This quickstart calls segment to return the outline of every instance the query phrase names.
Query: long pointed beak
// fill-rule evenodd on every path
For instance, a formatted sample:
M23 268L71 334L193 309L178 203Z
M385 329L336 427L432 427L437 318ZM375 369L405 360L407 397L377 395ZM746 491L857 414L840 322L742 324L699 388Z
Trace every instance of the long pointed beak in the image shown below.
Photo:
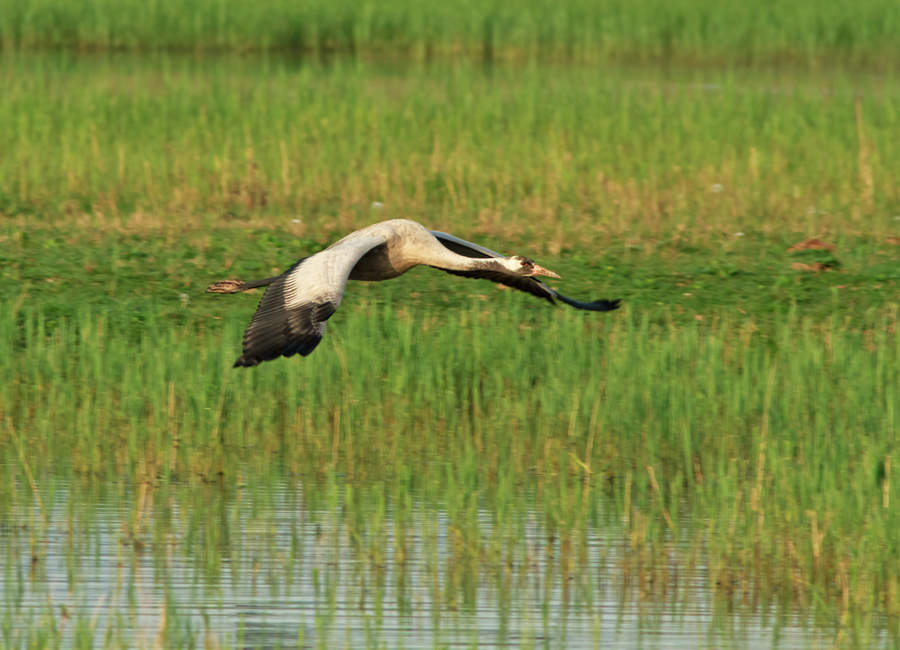
M534 267L534 271L532 275L542 275L554 278L560 279L561 276L554 272L544 268L535 264Z

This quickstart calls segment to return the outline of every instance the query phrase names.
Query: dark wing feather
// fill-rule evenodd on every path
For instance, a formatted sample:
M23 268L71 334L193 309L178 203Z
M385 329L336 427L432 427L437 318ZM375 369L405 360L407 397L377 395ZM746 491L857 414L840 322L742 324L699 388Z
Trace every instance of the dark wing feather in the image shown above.
M448 273L458 276L490 280L530 294L555 304L553 291L548 286L532 277L513 276L499 271L481 270L463 271L451 270L435 267ZM436 231L431 231L437 240L448 249L459 255L477 259L500 258L505 257L496 252L444 233Z
M577 309L584 310L601 312L619 309L621 301L617 299L612 300L602 299L591 302L583 302L568 298L559 293L554 291L555 297L568 305Z
M314 350L323 337L328 319L334 314L341 302L349 275L359 259L376 247L385 243L386 235L363 230L352 234L334 244L324 251L300 260L269 285L243 337L243 353L234 365L249 367L283 356L308 355Z
M531 277L514 276L497 271L485 270L462 271L445 269L438 267L433 267L451 274L469 278L486 279L530 294L540 298L548 300L551 304L555 304L554 298L559 295L542 282Z
M603 299L591 302L584 302L571 299L565 296L533 277L512 276L498 271L477 270L473 271L460 271L440 269L452 274L467 277L491 280L549 301L555 305L555 298L576 309L591 311L611 311L619 308L621 300L609 300ZM491 250L441 232L431 231L437 240L448 249L457 254L476 259L499 258L504 256Z
M298 354L305 356L311 353L321 341L327 319L336 311L337 305L331 302L315 303L305 303L291 309L285 309L285 285L288 276L308 258L304 258L296 263L272 283L266 291L243 337L243 355L235 362L234 367L252 367L264 361L274 360L280 356L288 357Z
M496 258L501 258L506 256L491 250L442 232L434 231L430 231L433 236L445 247L455 253L462 256L479 259Z

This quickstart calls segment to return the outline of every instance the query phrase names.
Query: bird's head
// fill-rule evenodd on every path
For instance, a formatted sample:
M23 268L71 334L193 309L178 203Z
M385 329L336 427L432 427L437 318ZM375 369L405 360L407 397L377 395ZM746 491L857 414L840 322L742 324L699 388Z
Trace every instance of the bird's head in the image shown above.
M524 277L542 275L554 278L561 278L558 274L542 267L538 265L530 258L519 256L512 256L504 259L504 267L513 274Z

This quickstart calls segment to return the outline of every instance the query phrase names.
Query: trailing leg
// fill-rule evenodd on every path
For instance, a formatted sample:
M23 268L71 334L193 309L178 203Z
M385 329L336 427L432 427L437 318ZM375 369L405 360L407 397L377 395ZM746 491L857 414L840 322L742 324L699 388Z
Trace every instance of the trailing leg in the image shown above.
M270 285L280 276L276 276L260 280L246 282L239 280L230 280L220 281L208 286L206 291L210 293L237 293L251 289Z

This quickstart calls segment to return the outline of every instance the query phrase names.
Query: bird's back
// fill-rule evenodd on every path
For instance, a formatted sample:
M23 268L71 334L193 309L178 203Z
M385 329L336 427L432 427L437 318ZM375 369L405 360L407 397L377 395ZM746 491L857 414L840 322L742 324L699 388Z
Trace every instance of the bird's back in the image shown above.
M437 250L442 252L443 248L426 227L412 220L395 219L374 224L348 235L327 249L323 254L335 249L334 254L343 247L353 245L357 240L372 237L384 238L384 244L371 250L359 260L351 273L350 278L354 280L375 281L391 279L398 277L417 265L429 264Z

